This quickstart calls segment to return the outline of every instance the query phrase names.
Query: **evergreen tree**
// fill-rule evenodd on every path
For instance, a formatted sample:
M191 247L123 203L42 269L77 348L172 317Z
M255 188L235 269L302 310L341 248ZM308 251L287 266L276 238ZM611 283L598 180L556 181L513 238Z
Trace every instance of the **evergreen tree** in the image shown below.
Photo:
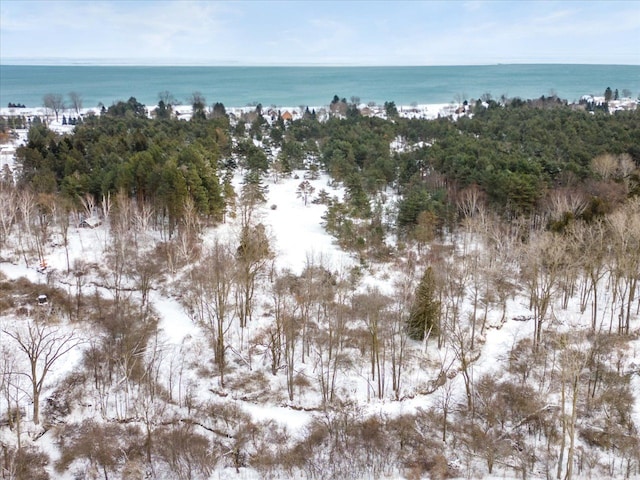
M417 288L415 298L407 324L407 333L409 337L415 340L422 341L428 333L437 333L439 328L441 309L440 303L437 299L437 291L435 277L431 266L429 266L425 271Z
M262 179L258 171L254 170L248 170L243 179L241 188L242 196L246 203L254 206L260 203L265 203L268 190L268 187L264 186Z
M226 109L223 103L219 102L216 102L213 106L212 114L212 118L220 118L225 117L227 116Z
M199 92L194 92L191 97L192 113L192 120L206 120L206 101L203 95Z
M156 109L155 111L157 119L167 119L171 117L171 105L167 106L163 100L160 100Z
M371 214L371 208L369 198L362 185L362 177L355 173L353 173L346 178L344 184L345 182L346 193L345 197L352 210L353 215L359 218L369 218Z
M386 102L384 103L384 107L386 114L388 118L393 118L398 117L399 114L396 105L394 101L389 101L391 102Z

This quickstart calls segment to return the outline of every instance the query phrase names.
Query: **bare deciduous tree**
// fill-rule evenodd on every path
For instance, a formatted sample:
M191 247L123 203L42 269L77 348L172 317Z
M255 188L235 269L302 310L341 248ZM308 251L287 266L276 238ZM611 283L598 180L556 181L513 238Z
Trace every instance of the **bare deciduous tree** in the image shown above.
M80 114L80 110L82 109L83 104L82 100L82 96L77 92L73 91L68 94L71 103L71 107L75 110L76 114Z
M618 333L628 335L630 330L630 324L633 304L635 300L640 276L640 225L640 201L637 197L630 200L622 207L607 217L607 222L612 254L610 270L612 274L611 280L614 291L613 301L619 304L618 325Z
M192 269L189 275L189 284L185 292L184 299L190 315L207 333L214 351L214 357L220 378L220 385L224 388L224 380L226 361L225 353L227 348L225 339L234 317L234 312L232 300L235 281L235 261L229 245L220 242L216 239L215 243L203 256L198 266Z
M399 266L401 274L394 284L394 293L390 307L391 321L389 336L388 340L390 350L392 373L392 388L395 394L396 401L400 399L401 386L402 375L405 362L405 352L408 337L406 333L406 327L409 317L410 310L414 300L414 291L416 279L415 259L411 255L408 260L403 264Z
M13 187L0 188L0 204L3 206L0 209L0 247L3 247L10 235L17 218L18 208L18 195L16 191Z
M40 397L47 374L50 372L52 365L67 353L77 347L81 342L74 331L65 331L60 327L48 326L33 320L29 320L25 329L15 328L10 330L6 329L1 330L16 342L19 349L27 356L29 364L29 372L22 372L31 382L31 393L33 404L33 422L38 425L40 421Z
M568 232L571 243L574 247L574 256L577 256L578 265L585 278L581 285L581 293L580 297L581 311L587 309L587 303L591 296L591 327L594 332L597 326L599 298L600 292L598 287L600 282L604 277L606 273L607 238L604 222L597 220L589 224L579 223L574 224ZM584 252L590 252L586 256Z
M534 344L536 348L542 339L542 329L544 324L548 319L548 315L554 298L558 290L559 280L565 266L567 253L564 239L560 235L556 235L550 232L542 232L531 239L525 250L525 255L521 266L526 289L530 299L530 307L533 311L534 321Z
M384 321L388 314L387 310L390 299L384 295L377 289L367 289L366 293L357 295L353 298L354 309L357 313L359 317L363 319L366 325L369 343L370 365L370 370L371 380L376 383L375 394L379 399L383 399L385 388L385 372L387 352L386 348L387 344L386 339L389 333L387 328L388 324Z
M21 404L29 395L29 388L23 380L24 376L21 373L15 357L14 353L10 351L4 345L0 345L0 393L2 394L6 408L6 418L9 428L16 432L17 446L19 450L22 446L22 409Z
M459 321L447 326L447 332L449 339L449 343L459 363L459 370L463 377L468 410L473 416L474 412L474 393L473 370L474 363L480 357L480 352L471 348L472 341L470 329L465 328Z
M96 203L95 199L92 194L87 193L85 196L80 198L80 201L84 209L85 218L93 217L96 213Z
M58 121L59 112L64 109L64 103L63 96L60 94L47 93L43 98L43 103L44 107L53 111L56 117L56 121Z
M34 240L34 231L35 221L37 217L37 207L36 198L30 190L24 190L19 193L19 204L20 224L18 230L18 238L22 255L28 268L30 264L30 257L35 249Z
M128 454L132 451L132 445L141 443L142 439L139 430L136 426L115 423L99 422L87 418L80 424L70 424L65 426L61 433L65 440L60 459L56 463L56 472L63 473L75 460L84 462L89 473L89 478L97 478L101 475L105 480L109 480L109 472L117 476L125 462Z
M485 210L485 195L477 185L473 184L459 193L457 201L457 206L459 211L463 218L467 218L475 216L479 212Z
M561 478L566 437L567 435L569 442L567 456L565 479L571 480L573 473L576 433L576 424L578 413L578 400L580 391L583 387L581 377L582 373L587 361L587 356L581 344L584 339L580 336L572 341L567 334L559 337L558 348L560 352L559 366L560 370L561 394L560 400L562 427L562 433L558 465L557 478Z
M255 226L246 226L240 231L239 245L236 252L236 260L238 268L236 277L237 289L236 293L238 314L241 328L245 327L252 317L256 284L259 276L263 273L273 255L264 225L259 224Z
M617 166L617 161L615 156L611 154L602 154L592 159L591 164L591 169L604 180L610 179L614 174L616 170Z
M177 101L173 94L167 90L164 90L158 93L158 100L164 102L164 103L167 107L172 106L177 104ZM196 99L196 94L194 93L192 98ZM200 100L204 103L204 97Z
M272 294L275 320L275 324L270 332L271 342L270 350L272 357L272 372L274 376L279 368L280 357L284 355L284 365L287 377L287 388L289 400L293 402L295 381L294 375L296 346L300 330L300 326L298 320L299 308L294 298L294 294L296 287L296 277L289 272L284 272L280 277L276 278L273 284Z

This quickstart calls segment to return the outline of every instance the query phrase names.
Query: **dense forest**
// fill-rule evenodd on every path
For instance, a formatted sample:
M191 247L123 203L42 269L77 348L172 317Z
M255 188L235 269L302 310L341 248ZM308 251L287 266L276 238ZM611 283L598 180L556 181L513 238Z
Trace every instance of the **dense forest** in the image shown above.
M99 116L91 115L70 135L58 136L41 123L30 128L27 143L18 150L19 187L29 186L35 194L60 194L74 203L88 194L97 199L123 192L141 204L146 202L173 227L177 222L186 198L192 199L199 213L213 222L221 220L225 207L224 183L238 166L261 175L274 168L287 175L311 158L337 182L343 182L348 190L349 209L363 219L372 215L370 198L392 187L402 196L398 227L414 227L420 212L431 211L441 225L459 220L453 209L460 191L472 187L480 189L490 208L507 218L546 216L544 200L552 192L571 188L589 204L582 215L589 218L608 212L625 196L617 187L623 182L629 185L628 195L637 195L640 181L634 170L640 160L640 117L637 110L606 114L576 110L553 98L534 103L514 101L503 107L495 102L474 107L473 115L427 121L395 117L388 120L361 116L356 108L322 122L310 116L285 124L282 118L268 123L259 108L248 123L241 119L232 127L222 105L209 119L203 114L185 122L169 118L147 119L145 107L132 99L114 105ZM625 164L611 172L602 172L612 166L600 164L606 155ZM390 151L390 142L397 138L412 148ZM277 158L266 152L278 151Z
M640 111L590 111L554 98L473 103L464 114L430 120L405 118L388 101L384 117L369 116L336 96L325 119L308 109L295 121L258 107L237 116L198 101L189 120L178 119L162 101L151 117L135 97L81 118L70 134L57 134L41 122L31 122L26 141L16 149L15 172L6 166L0 178L0 372L0 478L206 479L235 474L239 478L479 478L492 475L524 478L636 478L640 476L640 287ZM313 254L296 270L279 267L274 234L265 218L284 205L269 201L270 187L295 182L295 204L322 208L322 226L353 262L342 269ZM282 409L285 415L302 415L304 427L296 431L275 418L256 419L255 408ZM179 316L187 318L198 334L173 342L165 336ZM91 248L83 244L82 220L100 219ZM49 384L52 366L75 354L71 367ZM39 269L39 280L11 277L9 268ZM0 119L1 132L8 138L16 119ZM64 262L53 269L45 260L57 252ZM33 304L40 294L44 307Z

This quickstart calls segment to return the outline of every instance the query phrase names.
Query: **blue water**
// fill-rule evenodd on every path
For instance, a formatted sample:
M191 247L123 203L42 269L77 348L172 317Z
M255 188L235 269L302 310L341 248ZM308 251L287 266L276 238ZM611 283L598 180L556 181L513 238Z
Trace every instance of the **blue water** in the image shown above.
M606 87L631 91L634 98L640 95L640 66L584 65L555 65L436 66L422 67L156 67L108 66L26 66L0 65L0 106L6 107L9 102L24 104L29 107L41 106L43 96L48 93L62 94L68 99L68 93L74 91L82 96L84 107L94 107L101 103L107 106L133 96L146 105L157 105L159 91L169 91L179 103L186 103L193 92L202 92L208 104L222 101L229 108L261 103L265 106L327 105L336 94L341 98L359 97L362 103L392 101L399 105L418 103L447 103L459 99L475 99L488 92L495 98L505 95L509 97L534 98L552 94L573 101L586 94L602 95Z

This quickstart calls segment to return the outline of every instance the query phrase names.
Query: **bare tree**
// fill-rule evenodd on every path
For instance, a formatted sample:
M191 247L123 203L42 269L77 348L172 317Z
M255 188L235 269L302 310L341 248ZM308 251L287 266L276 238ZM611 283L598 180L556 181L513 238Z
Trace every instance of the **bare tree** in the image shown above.
M199 252L199 237L202 228L201 224L201 220L196 207L195 203L191 197L187 197L184 202L183 207L182 217L180 221L178 235L176 242L178 249L178 253L181 259L186 262L194 260Z
M0 209L0 247L3 247L5 243L10 237L10 235L17 218L18 208L18 196L17 191L12 187L7 188L0 188L0 204L3 206Z
M153 206L148 202L138 203L134 215L134 231L136 235L136 239L138 234L147 232L151 227L152 222L153 218Z
M338 370L348 363L343 353L344 347L347 342L347 325L349 317L349 307L348 302L351 294L351 290L345 288L346 284L345 280L338 280L335 290L335 299L330 304L330 308L323 316L321 322L327 326L325 330L327 337L327 353L322 384L324 385L325 398L328 403L333 404L336 399L335 391Z
M560 352L559 366L560 370L561 392L560 404L561 408L562 434L558 465L557 478L561 478L566 437L568 436L569 444L567 454L565 480L571 480L573 473L575 446L576 423L578 412L578 400L580 391L584 382L581 379L581 375L586 365L587 357L582 344L584 340L581 335L572 341L567 334L559 338L558 348ZM568 402L570 409L566 411Z
M53 220L56 216L57 203L53 195L40 193L37 198L37 204L36 217L37 221L35 225L36 229L34 237L35 241L37 254L42 266L46 266L45 257L45 250L49 237L49 228Z
M353 301L355 309L366 324L369 342L371 376L371 380L376 382L376 394L379 399L383 399L385 388L385 366L387 354L387 344L386 339L389 333L387 327L387 323L383 321L388 314L387 310L390 299L381 293L377 288L372 289L367 289L366 293L355 296Z
M618 333L629 335L632 308L636 295L640 269L640 219L640 201L637 197L630 200L622 207L608 216L607 222L612 253L610 269L612 273L611 281L614 288L614 302L619 301L619 316Z
M74 284L75 288L76 301L75 310L76 318L79 320L81 308L83 304L83 288L87 281L87 275L89 272L89 267L84 260L75 258L72 269L72 274L75 280Z
M271 374L275 376L282 366L282 360L284 345L284 319L288 314L292 307L293 301L291 294L292 289L295 284L295 277L291 272L287 270L275 278L271 285L270 293L271 295L271 305L273 313L274 323L267 328L266 335L266 345L271 365Z
M76 114L80 114L80 110L82 109L83 104L81 95L77 92L73 91L68 94L70 99L71 105L71 107L75 110Z
M106 422L101 422L86 418L81 424L69 424L64 426L60 434L65 440L60 457L56 463L56 471L61 474L74 462L84 462L88 474L86 478L98 478L102 476L105 480L109 480L110 471L116 478L126 478L119 474L133 445L139 445L144 442L137 426Z
M597 220L590 224L576 223L568 230L570 242L574 247L573 255L577 257L579 267L586 278L582 283L580 297L581 311L585 310L591 296L591 327L594 332L597 327L598 303L600 292L598 288L600 282L606 274L606 259L608 244L604 222ZM586 256L584 252L590 252Z
M34 227L37 210L36 198L30 190L24 190L19 193L19 199L20 227L18 230L18 237L21 251L27 267L29 267L29 258L35 248L33 241L34 237Z
M21 403L29 396L28 387L23 380L24 376L21 373L14 354L2 343L0 350L0 394L2 394L6 408L6 418L9 428L16 432L17 446L19 450L22 446L22 414Z
M464 382L468 413L474 414L474 393L473 370L475 361L479 358L480 354L479 349L471 349L472 340L471 335L471 331L463 326L460 321L446 324L449 343L459 363L459 370L462 375Z
M117 195L114 211L110 214L110 238L111 242L106 246L106 262L109 268L105 275L105 279L107 286L112 292L116 309L117 312L125 290L125 278L136 255L137 250L132 240L132 234L131 230L133 210L130 200L125 194L121 193Z
M236 251L236 258L238 269L236 278L237 286L237 306L240 323L240 327L244 328L251 319L253 310L255 289L258 278L264 271L269 261L273 256L271 249L269 240L264 225L258 224L259 225L243 227L240 233L239 245Z
M487 464L488 473L492 474L495 463L502 457L508 455L511 450L511 445L503 431L507 416L508 410L501 387L495 376L484 374L475 384L475 415L472 421L463 426L463 443L473 450L483 456Z
M56 117L56 121L58 121L59 112L64 109L64 103L63 96L60 94L47 93L43 98L43 103L44 107L53 111Z
M280 367L282 357L284 357L284 367L286 371L288 396L291 402L294 398L294 376L296 345L300 330L297 318L299 309L294 297L297 279L291 272L285 271L275 279L272 285L272 303L274 315L274 324L268 332L269 338L269 352L271 356L272 374L276 375Z
M406 328L414 298L414 292L416 279L415 258L410 257L407 262L399 266L400 274L398 279L394 283L394 293L390 307L391 321L389 336L387 340L389 344L391 358L392 376L392 388L395 394L396 400L400 399L402 373L404 368L405 361L405 351L408 337L406 333Z
M167 107L172 106L177 104L177 100L168 90L164 90L158 93L158 100L164 102L164 103ZM196 93L193 94L192 99L196 99ZM204 104L204 98L200 99Z
M55 221L58 227L64 248L65 248L65 255L67 267L67 273L69 273L71 268L69 253L69 235L68 235L70 223L70 218L73 208L73 204L68 198L62 197L57 197L56 201L58 205L55 209Z
M542 339L542 331L543 325L548 319L548 314L558 290L560 276L566 265L566 247L564 239L559 235L548 232L543 232L533 237L525 249L525 257L521 267L525 284L526 290L530 298L530 307L533 311L534 321L534 345L536 349Z
M186 289L184 297L187 308L192 319L205 330L213 347L215 361L220 377L220 385L224 388L224 378L226 362L225 352L227 348L225 339L234 317L232 297L234 283L235 259L229 246L216 240L212 248L205 253L198 266L192 269L189 275L189 284Z
M604 180L616 179L620 180L625 178L636 168L634 162L628 154L616 155L606 153L594 158L591 162L591 169Z
M546 212L552 221L562 221L569 215L576 217L583 213L588 204L587 199L582 191L572 188L559 188L550 192L546 200Z
M194 431L194 427L187 422L176 425L163 427L158 429L154 452L155 462L164 467L163 471L168 471L168 477L178 480L193 480L210 478L218 457L212 454L212 450L209 440L204 436Z
M87 219L93 217L96 213L96 203L95 199L92 194L87 193L85 196L80 198L80 201L84 209L84 213Z
M628 153L619 154L618 158L617 179L621 180L625 185L628 192L631 186L631 175L637 168L636 164L633 159Z
M16 342L19 349L27 356L29 363L29 371L23 374L31 381L33 408L33 422L39 425L40 417L40 396L46 377L54 363L70 351L77 347L81 342L74 331L66 332L60 327L54 327L45 325L33 320L29 320L25 330L18 328L9 330L3 329L2 331Z
M457 206L460 213L464 218L472 217L482 210L484 210L485 200L485 196L478 186L473 184L463 190L462 190L458 196L457 202Z
M302 297L309 299L311 323L305 327L308 331L307 336L310 340L312 351L311 357L314 362L314 370L317 374L321 390L323 405L332 404L335 400L335 390L338 367L345 362L342 352L345 341L348 313L350 309L347 300L344 281L334 275L324 266L322 257L316 262L310 255L307 260L307 267L297 282L310 288L299 288L296 294L301 311L306 302Z

